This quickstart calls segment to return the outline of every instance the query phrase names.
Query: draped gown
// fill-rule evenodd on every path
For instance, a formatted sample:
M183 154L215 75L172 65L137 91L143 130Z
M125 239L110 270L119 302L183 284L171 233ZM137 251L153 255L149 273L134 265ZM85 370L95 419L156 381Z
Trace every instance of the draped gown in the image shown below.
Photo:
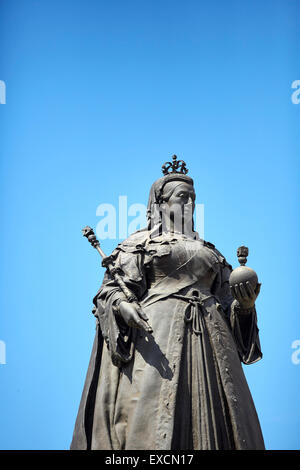
M264 443L256 410L240 363L251 364L262 358L259 339L255 307L246 313L240 310L231 295L228 282L231 268L219 251L211 244L199 239L191 239L179 234L164 234L152 239L147 231L138 231L118 246L111 256L128 287L136 294L153 330L152 334L128 327L118 313L117 305L126 298L113 279L107 273L99 291L94 299L97 322L96 336L75 427L71 449L152 449L168 450L209 449L264 449Z

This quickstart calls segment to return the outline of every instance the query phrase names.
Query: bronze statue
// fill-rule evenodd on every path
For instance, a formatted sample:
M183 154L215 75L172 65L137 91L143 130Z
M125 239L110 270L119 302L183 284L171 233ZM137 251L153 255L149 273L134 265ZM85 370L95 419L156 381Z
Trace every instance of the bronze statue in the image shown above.
M260 289L260 283L253 283L253 270L249 281L245 272L232 274L232 280L242 278L242 282L228 284L232 268L213 244L200 239L194 230L193 219L195 196L193 179L188 176L185 164L174 156L173 162L163 165L164 176L152 184L148 206L148 227L138 231L117 246L109 258L104 255L91 229L84 229L84 234L103 257L103 265L107 268L103 283L94 300L94 314L97 320L97 330L70 449L138 450L247 449L264 449L264 442L255 408L241 365L254 363L262 357L258 333L255 301ZM245 247L240 247L240 255L245 265Z

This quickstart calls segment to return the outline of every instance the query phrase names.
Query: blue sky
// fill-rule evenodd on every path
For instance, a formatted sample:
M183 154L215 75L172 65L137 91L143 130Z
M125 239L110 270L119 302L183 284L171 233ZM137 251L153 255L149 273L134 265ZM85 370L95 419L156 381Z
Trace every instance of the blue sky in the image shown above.
M6 364L1 364L0 449L67 449L70 443L95 329L90 305L104 274L96 254L82 237L81 228L87 224L95 227L100 219L95 212L101 202L117 206L119 195L127 195L129 205L135 203L146 204L151 183L161 175L160 166L175 153L185 160L195 183L197 202L205 206L205 238L216 245L230 263L236 266L236 248L245 243L250 249L248 264L255 269L262 283L261 294L257 301L258 319L264 356L261 362L244 368L261 422L267 449L300 449L299 365L292 363L292 343L300 338L300 325L298 300L299 178L299 130L300 105L291 103L292 81L300 79L299 58L299 4L298 0L195 1L47 0L42 1L1 0L0 5L0 79L6 83L6 104L0 105L1 145L0 165L1 251L0 340L6 343ZM108 254L120 240L104 240L102 246Z

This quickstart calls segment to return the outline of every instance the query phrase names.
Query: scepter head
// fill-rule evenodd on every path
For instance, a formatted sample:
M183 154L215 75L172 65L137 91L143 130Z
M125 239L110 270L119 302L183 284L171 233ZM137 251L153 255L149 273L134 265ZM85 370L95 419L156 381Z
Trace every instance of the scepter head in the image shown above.
M86 226L86 227L82 229L83 235L83 237L84 235L95 249L98 246L100 246L100 244L96 237L96 236L92 228L88 226Z

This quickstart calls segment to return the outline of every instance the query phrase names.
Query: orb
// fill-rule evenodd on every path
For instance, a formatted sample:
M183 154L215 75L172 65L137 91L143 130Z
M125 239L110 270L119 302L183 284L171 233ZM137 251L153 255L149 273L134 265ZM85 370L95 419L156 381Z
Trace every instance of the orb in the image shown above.
M234 286L236 284L245 283L248 281L250 282L254 290L255 290L256 287L258 282L258 278L256 272L252 269L246 266L240 266L235 269L232 272L230 276L229 281L230 286Z

